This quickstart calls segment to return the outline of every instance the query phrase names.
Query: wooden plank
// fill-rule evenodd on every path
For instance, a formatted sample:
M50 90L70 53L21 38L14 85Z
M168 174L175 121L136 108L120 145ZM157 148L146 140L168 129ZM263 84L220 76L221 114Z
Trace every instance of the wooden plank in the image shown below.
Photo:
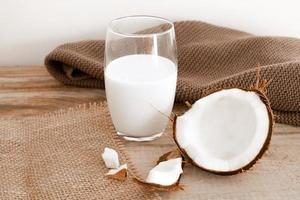
M275 131L270 149L254 168L248 172L239 175L227 177L217 176L202 171L192 166L187 166L182 182L185 186L185 190L174 193L160 193L163 199L261 199L300 199L300 158L299 154L300 144L300 127L277 124L275 127ZM34 115L43 113L94 101L105 101L105 95L104 90L69 87L63 85L59 83L50 76L43 66L17 66L15 67L0 67L0 117L20 117ZM126 142L127 151L139 170L141 175L145 176L150 168L153 167L158 156L176 147L171 137L171 129L169 128L164 136L158 140L144 143ZM185 107L181 105L176 105L174 111L178 113L185 111Z
M99 89L91 89L71 87L65 86L61 84L48 74L44 67L40 66L32 66L22 67L19 66L15 67L0 67L0 117L20 117L34 115L74 106L79 104L97 101L105 101L105 96L104 91Z

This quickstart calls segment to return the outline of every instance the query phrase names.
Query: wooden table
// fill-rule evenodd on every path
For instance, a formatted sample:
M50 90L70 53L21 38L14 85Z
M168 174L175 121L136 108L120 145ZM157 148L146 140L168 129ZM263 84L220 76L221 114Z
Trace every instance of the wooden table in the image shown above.
M210 174L192 166L187 166L182 181L185 186L185 190L171 193L160 193L162 199L231 199L300 199L300 127L276 124L275 131L269 150L259 162L252 169L245 173L233 176L226 177ZM93 101L105 101L105 94L103 90L95 89L88 89L63 86L51 77L47 72L43 66L18 66L14 67L0 67L0 113L1 117L23 117L47 112ZM159 155L175 147L170 135L170 131L157 141L142 143L126 142L126 146L129 154L139 170L141 174L146 176L147 172L154 164ZM180 112L184 107L176 104L175 111Z

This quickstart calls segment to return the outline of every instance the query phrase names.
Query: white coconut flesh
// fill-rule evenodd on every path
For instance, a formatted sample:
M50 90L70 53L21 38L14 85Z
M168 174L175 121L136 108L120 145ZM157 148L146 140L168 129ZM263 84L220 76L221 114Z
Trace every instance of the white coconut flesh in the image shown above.
M197 165L205 169L218 172L229 172L238 170L244 167L256 158L263 147L269 133L269 127L270 121L267 107L262 101L256 92L242 90L240 89L227 89L214 93L195 102L191 108L184 114L176 119L176 140L179 145L193 161Z
M174 184L178 181L179 178L181 173L183 172L182 167L182 158L174 158L176 159L172 159L165 161L161 162L152 169L150 171L147 177L146 182L149 183L153 183L165 186L168 186Z
M103 154L102 152L102 158L107 168L114 169L118 168L120 166L118 154L115 150L107 147L104 150Z

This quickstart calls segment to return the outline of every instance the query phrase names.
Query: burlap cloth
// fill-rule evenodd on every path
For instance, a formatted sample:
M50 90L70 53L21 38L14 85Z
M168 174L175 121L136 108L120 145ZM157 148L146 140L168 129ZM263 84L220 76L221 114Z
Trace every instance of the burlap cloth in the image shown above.
M0 199L76 199L109 199L113 200L120 199L136 200L149 199L159 199L156 194L148 191L138 185L129 178L124 182L108 179L103 175L108 171L105 166L101 156L104 147L108 146L117 150L121 159L121 164L128 163L131 172L136 173L135 168L126 155L122 141L117 138L113 127L105 104L92 104L49 114L17 120L11 119L0 119Z
M262 77L272 81L268 88L268 95L271 101L271 105L275 112L277 122L296 125L300 125L300 39L283 37L268 37L256 36L248 33L194 21L186 21L184 22L176 22L175 26L178 49L178 60L179 74L176 97L177 102L189 101L192 102L200 98L213 88L230 87L248 87L255 82L255 69L259 63L262 68ZM65 44L57 48L46 57L45 63L49 72L57 79L65 84L84 87L93 87L104 88L103 77L103 65L104 41L84 41L80 42Z

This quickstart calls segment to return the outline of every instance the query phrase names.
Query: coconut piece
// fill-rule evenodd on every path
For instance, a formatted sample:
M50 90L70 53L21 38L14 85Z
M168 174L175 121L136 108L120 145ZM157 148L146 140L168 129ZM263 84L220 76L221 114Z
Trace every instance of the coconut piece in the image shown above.
M167 186L174 184L177 182L182 172L183 172L182 167L182 159L181 157L179 158L172 159L165 161L163 161L161 162L152 169L150 171L146 180L146 182L151 183Z
M159 157L157 164L149 173L147 178L146 181L141 180L137 178L133 178L137 183L151 190L164 191L166 191L171 192L169 191L183 190L183 186L179 184L179 181L181 177L182 171L183 173L182 167L184 166L182 160L183 162L183 157L178 149L176 149L166 153ZM165 178L166 177L168 177L167 180L161 180ZM168 182L167 184L165 183Z
M126 179L128 173L127 170L127 164L124 164L122 165L116 169L113 169L109 170L109 172L105 174L107 177L118 180L123 181Z
M195 102L189 110L179 117L175 117L173 127L174 139L180 150L193 164L207 171L223 175L232 175L246 170L253 166L257 160L261 157L266 150L271 139L273 123L274 123L272 111L270 107L269 101L265 94L261 90L257 87L247 90L237 88L220 90L209 95Z
M104 150L103 154L102 152L102 157L107 168L111 169L115 169L119 167L120 166L119 162L118 153L113 149L106 147Z

